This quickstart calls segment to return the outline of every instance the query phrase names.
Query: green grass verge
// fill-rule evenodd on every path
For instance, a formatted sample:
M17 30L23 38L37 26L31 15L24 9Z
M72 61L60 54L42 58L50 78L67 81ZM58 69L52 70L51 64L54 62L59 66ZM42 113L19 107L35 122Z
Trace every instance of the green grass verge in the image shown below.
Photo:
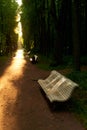
M37 65L40 69L43 69L43 70L53 70L53 69L56 69L56 70L63 69L65 68L65 66L68 66L66 63L64 65L59 65L59 66L52 66L50 65L52 61L50 57L49 58L45 56L39 56L39 61ZM70 65L69 66L70 66Z

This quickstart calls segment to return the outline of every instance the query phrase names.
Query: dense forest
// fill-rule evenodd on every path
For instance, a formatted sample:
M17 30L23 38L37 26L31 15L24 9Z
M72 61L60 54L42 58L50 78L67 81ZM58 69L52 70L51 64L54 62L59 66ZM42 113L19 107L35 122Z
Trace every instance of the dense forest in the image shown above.
M16 20L17 6L18 8L17 2L16 4L15 0L1 0L0 3L0 55L10 55L8 54L13 52L11 51L14 51L17 47L17 36L14 31L14 29L16 26L17 25Z
M86 50L87 46L86 42L87 42L86 38L87 24L87 10L86 6L87 4L86 0L77 0L79 1L73 0L27 0L22 0L22 5L18 10L18 7L17 2L14 1L16 0L2 0L0 3L0 55L7 55L12 52L16 50L17 46L17 34L15 34L14 29L17 25L16 17L17 13L18 12L16 11L21 10L21 19L23 34L24 43L23 45L26 50L29 51L33 52L33 53L48 57L51 60L50 63L51 66L56 66L60 65L64 63L64 59L67 55L67 57L71 57L72 59L73 64L76 70L80 70L81 62L82 64L81 59L85 59L87 55L87 51Z
M87 48L86 42L87 42L86 38L87 18L87 10L86 6L87 4L86 0L40 0L26 0L28 1L22 0L23 1L23 5L22 10L23 11L22 16L23 33L24 41L24 46L28 51L32 49L34 53L39 53L42 55L44 55L51 59L52 59L52 61L51 65L55 65L54 66L63 64L64 57L67 56L71 56L73 59L74 66L76 70L80 70L80 62L81 57L86 56L87 54L86 48Z

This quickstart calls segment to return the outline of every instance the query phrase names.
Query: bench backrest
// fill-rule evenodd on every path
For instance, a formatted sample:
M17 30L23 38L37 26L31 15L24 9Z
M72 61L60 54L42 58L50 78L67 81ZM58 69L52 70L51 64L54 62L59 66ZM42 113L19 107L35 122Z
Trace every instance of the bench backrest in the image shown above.
M51 71L50 75L44 80L38 80L38 82L46 93L51 101L55 100L62 101L67 100L70 96L75 87L79 86L79 85L68 78L61 74L55 70Z

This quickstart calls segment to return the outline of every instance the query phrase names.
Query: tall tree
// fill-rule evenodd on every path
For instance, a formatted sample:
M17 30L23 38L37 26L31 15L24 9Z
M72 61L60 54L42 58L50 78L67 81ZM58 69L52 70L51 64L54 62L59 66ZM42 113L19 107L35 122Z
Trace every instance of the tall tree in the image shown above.
M12 50L13 43L10 41L13 41L13 36L15 38L14 41L16 41L16 36L14 32L14 29L16 25L16 19L15 19L17 7L17 2L16 4L15 0L6 0L8 1L2 0L0 3L0 40L1 46L0 44L1 48L0 46L1 49L4 53L8 51L5 50L9 49L9 51L13 51ZM7 40L7 35L9 35L9 39L10 43L9 44L10 44L8 47L8 45L6 38ZM15 44L17 44L16 42Z
M80 34L79 29L79 1L74 0L72 3L72 13L73 19L72 17L73 22L72 20L73 35L73 47L74 61L74 66L76 70L80 70L80 41L79 32Z
M54 55L55 65L61 64L62 62L62 44L61 39L62 41L61 36L61 31L59 23L59 18L58 20L56 9L56 5L54 0L51 0L51 13L54 23L56 34L56 41L54 45Z

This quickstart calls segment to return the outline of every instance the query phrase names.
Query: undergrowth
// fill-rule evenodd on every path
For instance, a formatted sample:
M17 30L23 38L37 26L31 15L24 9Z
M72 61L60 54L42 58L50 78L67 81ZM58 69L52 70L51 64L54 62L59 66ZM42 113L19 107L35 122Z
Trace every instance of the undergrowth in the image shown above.
M67 75L67 77L68 77L72 80L79 84L79 86L77 90L74 94L73 99L72 97L72 102L73 104L71 108L72 112L76 113L76 114L78 117L83 123L86 128L87 128L87 71L81 72L75 72L77 71L73 72Z

